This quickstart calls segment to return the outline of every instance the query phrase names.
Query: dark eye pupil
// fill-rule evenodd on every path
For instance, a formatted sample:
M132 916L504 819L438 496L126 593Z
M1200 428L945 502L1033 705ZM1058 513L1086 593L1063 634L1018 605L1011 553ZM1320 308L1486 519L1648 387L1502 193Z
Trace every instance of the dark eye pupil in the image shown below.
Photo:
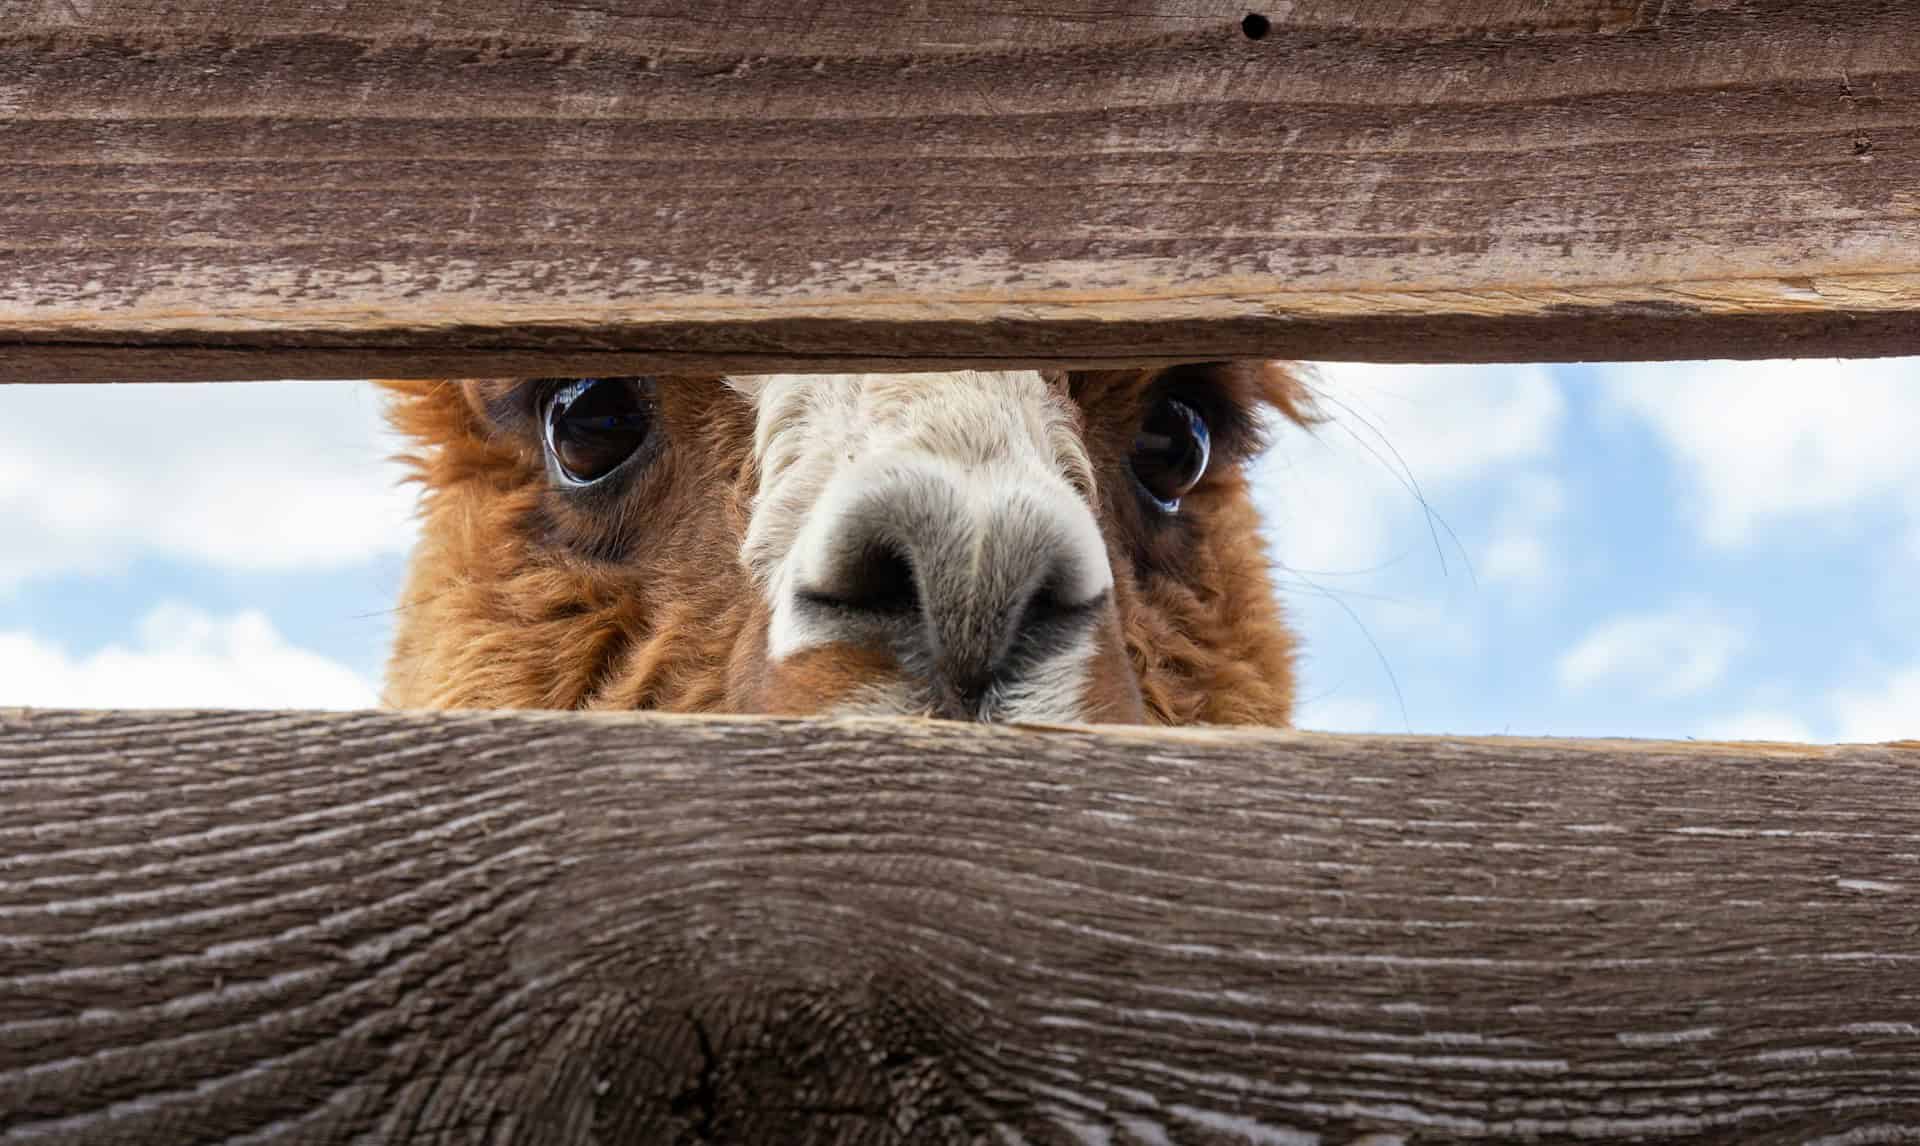
M1195 487L1206 472L1210 457L1210 437L1206 421L1187 403L1174 399L1164 399L1154 408L1135 437L1131 464L1135 476L1147 493L1167 511L1176 509L1181 498Z
M613 472L645 442L653 424L654 404L651 380L639 378L577 379L560 386L550 401L546 423L546 443L553 460L568 479L585 485Z

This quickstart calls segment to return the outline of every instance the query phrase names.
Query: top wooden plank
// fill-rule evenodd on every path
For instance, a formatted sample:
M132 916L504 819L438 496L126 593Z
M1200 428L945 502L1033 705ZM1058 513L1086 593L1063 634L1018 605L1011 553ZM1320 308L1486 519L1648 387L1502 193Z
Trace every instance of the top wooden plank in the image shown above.
M1421 361L1920 353L1920 9L1902 0L1070 0L871 5L832 0L375 3L371 0L35 0L0 4L0 377L15 379L208 378L1080 363L1255 356Z

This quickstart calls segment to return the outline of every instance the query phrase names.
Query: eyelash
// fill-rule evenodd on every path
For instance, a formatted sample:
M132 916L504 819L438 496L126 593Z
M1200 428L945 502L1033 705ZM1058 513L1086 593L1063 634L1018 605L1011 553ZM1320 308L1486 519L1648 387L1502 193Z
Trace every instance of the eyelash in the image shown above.
M1215 471L1239 465L1260 451L1265 446L1265 427L1256 409L1242 402L1211 378L1171 372L1150 392L1142 414L1162 400L1171 398L1191 406L1208 424Z

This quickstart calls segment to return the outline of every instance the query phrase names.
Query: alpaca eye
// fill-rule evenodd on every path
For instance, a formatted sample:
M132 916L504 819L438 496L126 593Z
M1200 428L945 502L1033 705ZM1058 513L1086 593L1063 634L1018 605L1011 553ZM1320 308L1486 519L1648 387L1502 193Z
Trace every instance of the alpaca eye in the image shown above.
M1130 465L1137 482L1162 510L1169 513L1178 509L1180 499L1197 485L1206 472L1210 457L1210 433L1206 422L1193 407L1177 399L1165 398L1155 406L1134 438Z
M574 485L591 484L615 471L647 441L654 421L655 403L653 380L647 378L571 379L554 391L547 405L544 434L547 451L564 479Z

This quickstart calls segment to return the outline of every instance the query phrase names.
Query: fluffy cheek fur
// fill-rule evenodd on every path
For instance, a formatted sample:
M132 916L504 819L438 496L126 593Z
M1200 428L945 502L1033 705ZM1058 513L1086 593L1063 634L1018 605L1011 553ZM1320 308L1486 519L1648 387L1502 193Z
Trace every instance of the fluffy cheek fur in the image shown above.
M408 459L424 489L421 534L400 604L385 701L399 707L645 708L678 711L750 710L736 671L737 651L766 621L736 557L744 525L742 456L727 449L752 431L750 417L715 383L672 389L663 414L680 436L652 466L647 496L621 504L619 516L632 524L615 559L585 555L564 539L591 537L605 522L569 521L570 511L550 484L537 447L491 428L470 392L451 382L388 382L393 423L423 447Z
M1176 521L1158 527L1141 513L1125 460L1150 395L1152 376L1142 372L1074 374L1072 388L1083 412L1088 443L1098 478L1103 528L1108 541L1125 644L1150 719L1159 723L1290 724L1294 704L1296 640L1275 597L1261 524L1241 467L1220 463L1184 501ZM1301 425L1313 420L1305 390L1277 364L1230 367L1226 383L1239 402Z
M621 503L616 551L592 556L556 539L610 528L608 521L581 522L550 486L536 443L491 426L469 388L450 382L388 382L394 423L422 447L410 460L425 491L421 536L401 602L385 700L396 707L643 708L690 712L816 712L883 695L888 666L831 660L775 671L764 662L768 613L738 559L754 487L752 407L714 380L663 381L661 415L669 444L649 472L646 493ZM1274 600L1256 514L1239 470L1224 465L1185 501L1174 541L1162 536L1157 551L1178 553L1178 561L1142 561L1144 523L1124 465L1150 381L1146 374L1075 375L1115 579L1114 595L1127 662L1105 661L1113 676L1131 671L1150 721L1287 724L1292 708L1294 643ZM1264 401L1298 395L1284 375L1272 375Z
M1294 695L1293 641L1269 592L1266 562L1258 553L1257 519L1245 500L1222 507L1225 519L1209 530L1199 562L1219 579L1204 589L1183 579L1129 573L1118 575L1116 594L1124 624L1127 649L1150 717L1158 723L1289 724Z

